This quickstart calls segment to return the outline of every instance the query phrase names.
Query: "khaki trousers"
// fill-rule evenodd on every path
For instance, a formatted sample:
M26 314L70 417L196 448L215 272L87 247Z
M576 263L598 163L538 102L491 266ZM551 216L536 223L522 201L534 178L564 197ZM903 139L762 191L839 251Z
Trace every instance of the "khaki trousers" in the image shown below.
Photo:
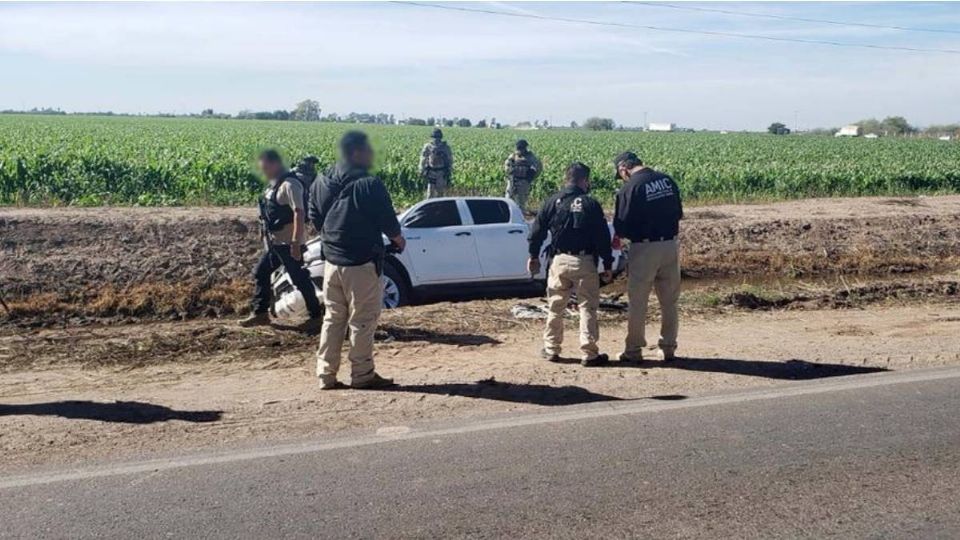
M678 320L678 303L681 286L678 243L675 239L660 242L633 243L630 247L628 262L628 284L629 316L624 354L629 357L638 358L642 356L642 349L646 346L645 333L645 326L649 295L652 289L656 293L661 309L661 330L658 344L661 350L672 353L677 348Z
M550 267L547 285L548 305L549 310L544 333L544 351L549 354L560 354L563 337L563 316L571 294L575 287L580 311L580 348L583 359L592 359L598 356L599 327L597 313L599 305L599 292L600 286L597 266L592 255L581 255L557 254L553 259Z
M373 350L374 336L383 302L383 290L381 280L373 262L358 266L337 266L327 261L324 270L324 295L325 311L317 357L317 374L323 384L328 385L335 383L340 364L342 348L349 327L350 345L348 356L351 367L351 384L362 384L374 376Z

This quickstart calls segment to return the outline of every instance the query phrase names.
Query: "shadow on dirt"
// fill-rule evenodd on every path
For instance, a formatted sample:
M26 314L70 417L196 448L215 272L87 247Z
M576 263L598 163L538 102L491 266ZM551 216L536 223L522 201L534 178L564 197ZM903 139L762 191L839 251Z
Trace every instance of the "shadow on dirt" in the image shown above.
M16 405L8 405L0 404L0 416L24 415L43 416L58 416L69 419L82 419L116 423L146 424L174 420L198 423L219 421L222 416L222 411L181 411L149 403L120 401L109 403L89 401L60 401L56 402Z
M487 335L463 333L448 333L417 328L403 328L390 325L383 325L377 332L376 337L377 341L416 342L425 342L436 344L466 346L489 345L500 345L502 341Z
M645 361L633 366L643 368L655 368L676 369L703 372L725 373L774 379L795 380L805 380L888 371L886 368L809 362L801 360L789 360L785 362L715 358L679 358L671 362Z
M887 368L838 364L818 363L794 359L786 362L716 358L678 358L669 362L644 360L638 363L624 363L613 361L598 367L602 368L676 369L703 372L723 373L774 379L795 380L805 380L889 371ZM580 360L572 358L562 358L556 363L567 364L578 364Z
M472 383L459 383L412 385L397 386L385 389L385 391L406 392L466 397L518 403L526 403L547 406L559 406L608 401L622 401L622 398L592 392L584 388L575 386L553 386L534 384L518 384L498 382L493 379L487 379Z

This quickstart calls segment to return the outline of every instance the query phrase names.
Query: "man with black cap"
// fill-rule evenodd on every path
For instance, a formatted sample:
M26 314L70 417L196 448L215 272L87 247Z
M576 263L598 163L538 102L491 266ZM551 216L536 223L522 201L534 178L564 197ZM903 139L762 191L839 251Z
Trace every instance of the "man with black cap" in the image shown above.
M302 266L302 248L306 239L305 219L307 211L305 206L302 187L292 172L287 170L279 153L274 150L266 150L259 155L259 167L269 183L260 202L261 231L265 250L254 269L255 289L251 315L239 323L246 327L270 324L269 313L272 301L271 274L282 265L303 297L312 321L319 321L322 310L313 284L308 273Z
M419 165L419 174L427 183L426 199L445 196L447 188L449 187L452 175L453 161L452 151L448 144L443 140L443 133L439 128L435 128L432 133L432 139L423 146Z
M351 387L356 388L378 388L392 385L393 381L376 374L373 358L374 335L383 303L381 276L385 251L381 235L385 235L399 253L406 246L390 195L382 181L368 172L372 165L374 152L365 133L351 130L343 136L340 143L341 160L315 182L311 196L310 219L320 234L324 261L324 292L325 312L317 356L317 372L322 390L342 387L337 381L343 344L349 328L350 344L348 356L351 366Z
M590 168L581 162L574 162L565 171L565 189L547 199L532 226L529 241L528 269L533 276L540 272L540 251L549 231L552 239L550 249L551 259L547 285L549 309L544 336L543 357L553 362L559 362L563 335L563 318L571 294L575 289L580 310L580 337L581 365L594 366L608 362L607 354L600 354L598 346L599 332L598 317L600 278L598 274L598 262L602 259L604 263L604 281L610 281L613 262L610 232L601 204L587 194L590 189Z
M628 262L628 282L629 316L625 348L619 359L625 362L642 360L642 349L646 346L645 323L648 300L651 290L656 293L661 309L661 332L658 344L661 359L667 361L674 360L677 345L678 323L678 304L681 280L678 242L679 222L684 216L679 188L672 177L645 166L634 152L624 152L615 158L616 178L624 183L617 193L614 225L616 234L631 241Z
M515 151L505 161L504 168L507 178L506 197L512 199L520 206L522 210L526 211L526 204L530 194L532 184L542 171L541 163L534 153L529 150L528 141L521 139L516 142Z

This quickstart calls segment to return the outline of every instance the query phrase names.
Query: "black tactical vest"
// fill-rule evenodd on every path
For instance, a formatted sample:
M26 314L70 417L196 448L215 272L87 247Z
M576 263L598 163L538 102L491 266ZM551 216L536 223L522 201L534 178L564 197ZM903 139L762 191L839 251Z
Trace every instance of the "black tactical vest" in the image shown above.
M295 181L299 182L294 173L288 172L280 177L274 186L270 196L261 205L263 215L261 217L265 222L269 231L278 231L288 224L292 223L294 219L294 213L291 206L279 204L277 200L277 195L280 188L285 181Z
M528 154L515 153L511 165L511 174L512 178L522 180L530 180L533 175L533 162Z
M581 228L584 219L582 205L587 195L583 192L567 194L556 201L555 211L549 225L552 239L551 248L554 253L573 250L577 251L581 250L586 242ZM572 208L574 204L581 205L576 211Z

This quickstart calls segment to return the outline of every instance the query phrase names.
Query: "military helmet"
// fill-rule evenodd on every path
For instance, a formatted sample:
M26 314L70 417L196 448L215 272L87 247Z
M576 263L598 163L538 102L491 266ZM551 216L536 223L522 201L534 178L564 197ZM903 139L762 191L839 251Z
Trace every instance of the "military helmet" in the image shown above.
M308 155L304 157L300 160L304 163L309 163L315 165L319 163L320 162L319 158L314 155Z
M525 151L528 147L528 142L524 139L519 139L516 143L516 149L519 151Z
M443 138L443 134L440 128L435 128L432 133L432 138L437 139L441 139Z

